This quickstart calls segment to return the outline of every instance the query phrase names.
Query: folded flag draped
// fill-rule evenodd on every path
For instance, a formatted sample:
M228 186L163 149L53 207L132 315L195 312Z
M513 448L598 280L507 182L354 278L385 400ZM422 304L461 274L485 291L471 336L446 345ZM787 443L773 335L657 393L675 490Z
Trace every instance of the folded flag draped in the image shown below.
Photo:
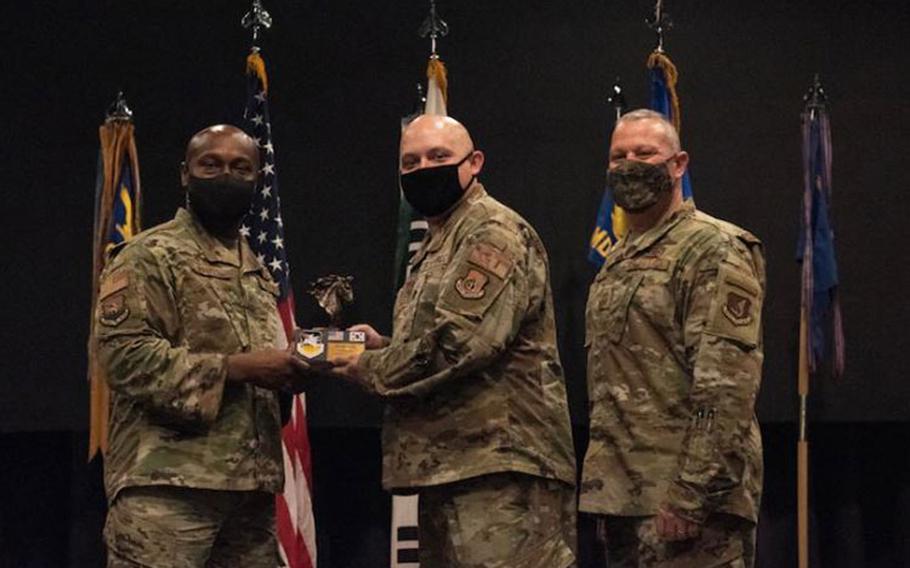
M141 230L140 221L141 194L138 159L134 133L134 125L130 119L113 117L108 119L99 127L100 147L96 180L94 216L93 249L93 272L90 334L88 353L88 371L90 386L90 418L88 458L92 459L97 453L105 454L108 446L109 392L102 370L98 363L94 341L94 313L98 298L100 276L105 264L107 251L114 246L129 239Z

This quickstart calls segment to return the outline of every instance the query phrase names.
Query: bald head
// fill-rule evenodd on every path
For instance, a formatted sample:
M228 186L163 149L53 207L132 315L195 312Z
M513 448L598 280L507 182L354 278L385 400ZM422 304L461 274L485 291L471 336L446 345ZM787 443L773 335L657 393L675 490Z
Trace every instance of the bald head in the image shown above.
M242 130L234 126L221 124L208 127L196 133L187 144L184 162L181 167L181 180L183 187L187 186L191 177L203 179L228 175L241 181L255 181L258 175L259 163L259 151L256 142Z
M213 146L226 142L244 149L251 159L258 165L259 152L256 143L251 137L238 127L226 124L220 124L207 127L194 134L186 145L185 160L188 165L195 156Z
M459 160L469 154L474 148L473 140L465 127L459 122L451 117L432 115L421 115L410 123L403 132L400 145L401 157L401 169L403 173L435 164L440 165L450 163L443 158L455 157Z

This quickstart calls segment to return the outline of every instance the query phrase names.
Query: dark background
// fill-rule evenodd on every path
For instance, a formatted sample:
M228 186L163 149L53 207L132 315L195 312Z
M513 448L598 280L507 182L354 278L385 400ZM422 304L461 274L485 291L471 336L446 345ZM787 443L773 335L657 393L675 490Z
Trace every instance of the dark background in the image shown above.
M866 525L827 514L830 566L851 556L830 551L853 542L871 558L896 558L910 517L906 463L910 386L903 357L908 351L906 188L910 90L905 46L910 14L902 0L764 2L692 0L667 3L676 25L666 45L680 72L683 144L690 153L694 191L699 208L748 228L765 241L768 266L764 381L758 409L766 434L766 521L780 519L763 533L790 565L791 523L799 274L794 259L801 194L800 114L803 95L818 71L829 95L834 148L834 215L847 343L847 374L835 384L822 372L814 381L811 412L819 461L812 472L817 491L880 495L838 511L859 511ZM0 552L9 551L10 565L91 565L102 511L96 468L83 466L88 408L85 349L90 303L92 209L99 125L117 90L123 89L135 114L146 228L168 219L182 200L176 171L188 136L211 122L239 122L245 94L243 70L250 36L238 25L247 1L108 1L17 2L5 6L0 20L2 215L4 278L0 407L0 492ZM482 179L493 195L518 210L538 229L550 252L560 343L579 448L585 445L583 322L587 287L594 272L584 258L603 183L610 113L605 96L618 75L632 107L647 104L645 60L655 40L643 23L652 1L441 0L440 10L452 33L440 41L440 52L449 69L449 112L467 125L488 158ZM266 4L276 23L263 39L288 251L302 324L316 317L316 309L304 292L306 283L328 271L354 274L357 299L346 317L389 330L397 198L396 159L400 116L413 110L415 83L422 79L429 45L414 33L428 9L425 0L272 1ZM355 566L355 548L385 552L388 504L378 487L378 405L348 388L328 385L309 395L322 559L332 566ZM34 516L37 530L26 522L44 501L55 507L55 518ZM338 509L331 499L352 489L363 496Z

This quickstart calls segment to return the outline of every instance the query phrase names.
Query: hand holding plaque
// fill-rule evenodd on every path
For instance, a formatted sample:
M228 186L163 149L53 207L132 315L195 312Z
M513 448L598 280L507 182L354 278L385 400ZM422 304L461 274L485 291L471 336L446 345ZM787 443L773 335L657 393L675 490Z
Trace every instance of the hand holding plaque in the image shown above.
M365 350L366 334L361 331L350 331L341 329L341 313L345 304L353 302L352 276L327 275L319 278L311 284L308 293L312 295L329 316L330 326L326 328L298 329L295 333L294 349L298 356L309 363L331 367L331 362L338 359L358 355Z

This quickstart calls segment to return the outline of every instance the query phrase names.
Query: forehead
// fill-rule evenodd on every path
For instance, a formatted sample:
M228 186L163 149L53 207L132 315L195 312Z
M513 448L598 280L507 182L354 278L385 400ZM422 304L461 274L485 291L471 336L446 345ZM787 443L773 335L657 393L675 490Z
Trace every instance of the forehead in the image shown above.
M611 140L611 148L625 148L644 145L671 148L672 144L668 135L665 124L660 121L652 119L641 119L624 122L620 122L614 130Z
M191 141L187 153L187 159L195 159L204 155L219 154L232 159L239 157L246 157L254 162L258 157L258 152L253 142L246 136L240 133L235 132L231 133L206 133L198 136Z
M401 154L421 153L438 148L453 150L464 144L455 129L443 124L429 124L425 123L406 130L401 140Z

